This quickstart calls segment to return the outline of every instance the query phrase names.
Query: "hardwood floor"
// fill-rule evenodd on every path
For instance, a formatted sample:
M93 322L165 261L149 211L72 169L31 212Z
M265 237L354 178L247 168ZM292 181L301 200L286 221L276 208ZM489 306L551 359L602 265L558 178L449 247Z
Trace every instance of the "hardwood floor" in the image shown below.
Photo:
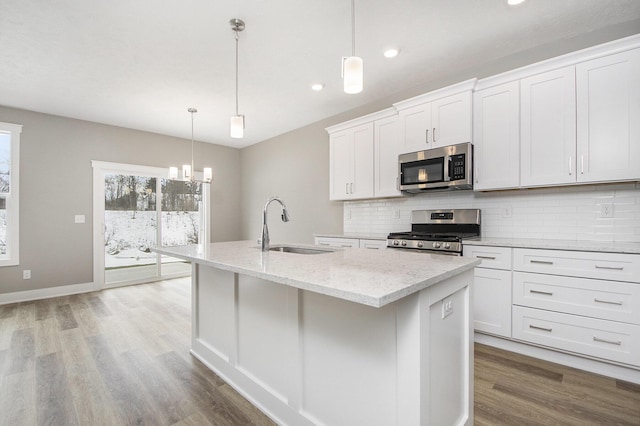
M0 306L0 425L269 425L273 423L222 380L189 354L190 336L190 290L188 278L31 302ZM477 344L475 358L475 425L640 425L640 386L580 371Z

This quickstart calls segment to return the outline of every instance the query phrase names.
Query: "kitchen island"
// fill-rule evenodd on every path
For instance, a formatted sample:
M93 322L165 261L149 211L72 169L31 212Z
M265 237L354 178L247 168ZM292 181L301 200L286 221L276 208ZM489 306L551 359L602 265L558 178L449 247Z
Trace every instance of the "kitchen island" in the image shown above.
M400 250L328 249L312 254L275 251L262 252L252 241L243 241L183 247L159 248L156 252L192 261L192 353L276 422L291 425L382 425L473 424L473 345L471 299L473 270L479 259L404 252Z

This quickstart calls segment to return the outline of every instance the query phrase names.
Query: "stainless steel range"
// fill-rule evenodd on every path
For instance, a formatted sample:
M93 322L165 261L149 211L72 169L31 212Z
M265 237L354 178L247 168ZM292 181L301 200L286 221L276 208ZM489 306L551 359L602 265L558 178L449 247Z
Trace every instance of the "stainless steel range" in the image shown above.
M387 247L403 249L420 250L437 253L462 256L462 239L476 239L480 237L480 224L481 214L479 209L456 209L454 210L418 210L412 211L412 223L410 232L402 232L390 233L387 238Z

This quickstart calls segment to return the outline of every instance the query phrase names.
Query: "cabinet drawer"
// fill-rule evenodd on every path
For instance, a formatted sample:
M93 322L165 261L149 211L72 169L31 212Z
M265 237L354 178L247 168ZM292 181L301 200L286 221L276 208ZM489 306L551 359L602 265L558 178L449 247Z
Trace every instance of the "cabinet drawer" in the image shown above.
M361 248L372 249L386 249L387 245L387 241L385 240L362 239L361 239L359 241L359 247Z
M513 253L514 259L514 270L518 271L589 278L618 281L640 282L640 255L590 252L530 249L514 249Z
M470 245L463 245L463 255L466 257L473 257L482 259L481 268L486 268L510 270L512 266L512 262L511 255L512 249L507 247L478 246Z
M513 306L513 338L550 347L636 366L640 366L640 326L584 317L517 306Z
M585 316L640 325L640 284L597 280L592 279L514 272L513 277L513 304Z
M315 237L315 244L318 245L335 247L348 248L359 248L359 239L355 238L349 238L319 237Z

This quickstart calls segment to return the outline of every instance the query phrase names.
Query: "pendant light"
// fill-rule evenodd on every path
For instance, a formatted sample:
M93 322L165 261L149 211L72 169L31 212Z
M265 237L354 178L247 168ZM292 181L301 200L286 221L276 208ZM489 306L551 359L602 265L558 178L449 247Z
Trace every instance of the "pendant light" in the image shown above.
M344 91L348 94L355 94L360 93L363 89L363 62L362 58L355 56L355 0L351 0L352 35L352 56L342 58L342 75L344 82Z
M195 182L194 155L194 114L198 112L196 108L188 108L188 111L191 115L191 164L186 164L182 166L182 180ZM202 182L209 183L212 181L212 168L206 166L203 170L203 178ZM169 179L178 180L178 167L169 167Z
M230 138L243 138L244 124L244 115L240 115L238 111L238 39L239 41L238 33L244 30L245 24L242 20L234 18L230 20L231 29L235 32L235 66L236 73L235 76L235 94L236 108L235 115L230 118Z

